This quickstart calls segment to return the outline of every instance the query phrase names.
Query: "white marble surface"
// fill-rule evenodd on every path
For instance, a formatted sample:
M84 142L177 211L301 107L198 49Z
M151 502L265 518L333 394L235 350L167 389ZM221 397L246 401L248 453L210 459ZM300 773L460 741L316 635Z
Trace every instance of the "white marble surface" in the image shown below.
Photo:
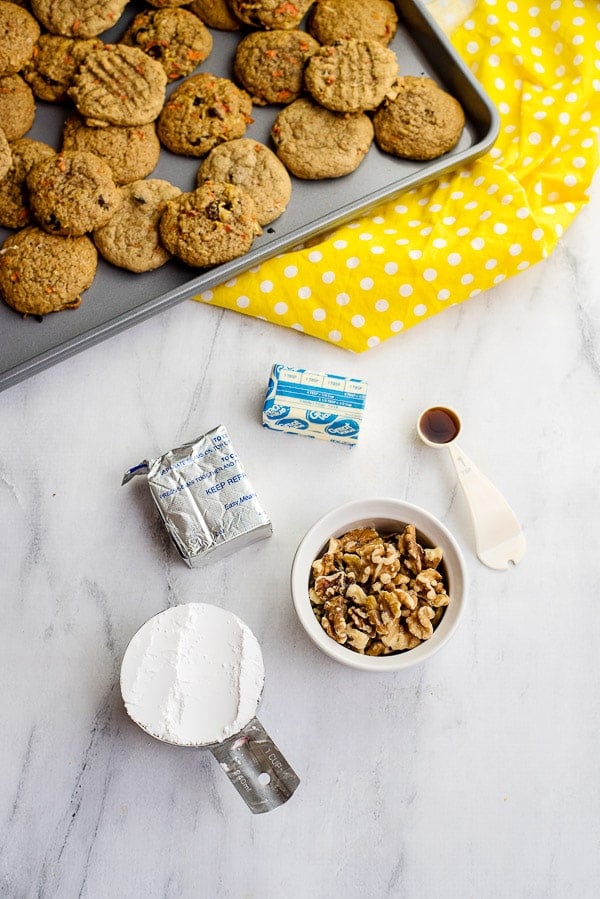
M476 299L455 307L359 357L291 331L189 301L0 394L1 668L0 894L9 897L389 897L595 897L600 875L599 527L600 425L598 410L600 367L600 185L596 183L591 200L549 259ZM289 594L289 567L300 536L319 515L342 501L379 494L395 495L430 509L452 530L464 552L470 578L470 602L457 634L435 658L413 671L380 677L343 668L314 649L296 620ZM260 717L302 780L290 803L265 816L252 816L209 754L164 746L142 733L125 715L117 682L121 658L130 636L148 617L171 604L204 599L234 610L251 626L262 644L268 674ZM190 570L175 556L142 483L120 487L123 470L220 424L226 425L274 524L274 537L203 570ZM505 574L485 569L475 556L468 514L447 457L417 444L414 426L419 410L437 401L454 405L464 413L464 448L509 498L525 527L529 550L522 564ZM259 417L268 373L274 361L365 377L370 381L367 413L359 445L353 450L264 431Z

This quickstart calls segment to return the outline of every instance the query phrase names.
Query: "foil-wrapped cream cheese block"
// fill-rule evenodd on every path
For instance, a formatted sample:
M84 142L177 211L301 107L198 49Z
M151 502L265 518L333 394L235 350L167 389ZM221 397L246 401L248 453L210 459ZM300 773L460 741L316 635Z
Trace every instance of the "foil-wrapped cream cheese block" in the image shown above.
M277 362L272 368L263 409L262 423L265 428L351 445L357 443L366 400L367 382L360 379L290 367Z
M262 507L224 426L220 425L191 442L172 450L155 459L145 460L125 473L122 483L126 483L136 476L145 476L152 496L174 545L183 559L189 567L198 567L221 558L256 541L272 535L272 525Z

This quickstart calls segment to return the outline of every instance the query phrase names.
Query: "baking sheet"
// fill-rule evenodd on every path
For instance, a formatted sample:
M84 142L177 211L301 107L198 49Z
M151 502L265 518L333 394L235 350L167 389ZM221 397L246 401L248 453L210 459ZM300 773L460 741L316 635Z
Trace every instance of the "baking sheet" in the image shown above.
M250 251L242 257L209 270L193 269L173 260L154 272L135 274L116 268L99 258L97 275L90 289L84 293L81 308L48 315L40 319L20 316L0 300L0 391L164 309L220 284L269 258L354 219L413 186L432 179L487 151L494 144L499 128L497 112L435 22L417 0L396 0L401 23L391 47L398 53L401 75L430 75L461 102L466 114L466 126L458 145L444 157L427 163L401 160L381 152L374 144L356 172L342 178L311 182L294 179L291 202L282 216L264 229ZM149 177L167 179L184 190L194 190L196 173L201 160L177 156L163 149L158 165ZM26 136L41 140L59 149L61 130L67 110L38 100L35 123ZM240 34L212 30L214 45L209 57L198 70L232 78L232 60ZM253 107L253 121L245 135L270 145L270 132L278 107ZM146 6L134 1L128 5L119 25L102 35L105 41L118 41L134 15ZM0 242L10 233L0 228ZM166 88L171 92L180 80Z

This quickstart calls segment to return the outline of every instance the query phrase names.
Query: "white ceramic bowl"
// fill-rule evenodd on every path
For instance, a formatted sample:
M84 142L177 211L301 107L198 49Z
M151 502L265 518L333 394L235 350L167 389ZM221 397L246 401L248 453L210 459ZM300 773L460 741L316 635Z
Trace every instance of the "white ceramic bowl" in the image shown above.
M381 672L406 669L427 660L444 645L455 631L464 609L467 596L467 577L465 563L460 549L455 540L443 524L431 514L418 506L394 498L372 498L350 502L331 510L312 526L301 541L293 561L291 575L291 589L293 602L300 621L308 635L321 650L337 661L358 669ZM315 616L309 599L309 581L312 562L321 555L331 536L338 537L355 528L371 526L383 533L396 531L406 524L415 525L419 541L423 546L439 546L442 550L450 602L432 636L413 649L390 655L373 657L361 654L338 643L326 633Z

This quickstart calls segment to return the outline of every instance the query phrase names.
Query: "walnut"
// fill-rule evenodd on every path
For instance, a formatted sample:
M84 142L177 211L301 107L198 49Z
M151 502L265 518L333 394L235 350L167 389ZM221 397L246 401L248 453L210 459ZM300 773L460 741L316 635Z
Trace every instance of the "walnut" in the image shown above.
M443 571L439 567L442 561L442 551L439 547L423 548L418 542L415 526L407 525L400 534L384 537L371 527L353 529L339 538L331 537L324 554L313 562L309 587L309 596L315 616L330 637L353 651L374 656L409 650L431 637L449 601Z

